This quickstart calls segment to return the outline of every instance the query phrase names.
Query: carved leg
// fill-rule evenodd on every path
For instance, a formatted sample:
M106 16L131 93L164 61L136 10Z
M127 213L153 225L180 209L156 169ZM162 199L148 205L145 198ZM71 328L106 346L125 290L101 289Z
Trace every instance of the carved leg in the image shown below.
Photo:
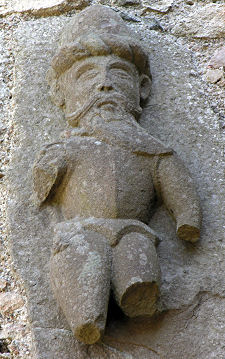
M112 270L112 283L116 300L124 313L130 317L134 317L142 315L153 315L156 310L156 303L158 296L158 288L160 277L160 271L154 242L142 234L138 233L129 233L122 238L117 246L113 249Z
M76 338L87 344L92 344L98 341L104 331L107 314L110 285L111 255L111 249L106 239L101 235L95 232L83 231L82 233L76 234L72 234L72 239L70 233L58 233L57 242L51 260L50 270L53 290L58 303L62 309L73 332Z

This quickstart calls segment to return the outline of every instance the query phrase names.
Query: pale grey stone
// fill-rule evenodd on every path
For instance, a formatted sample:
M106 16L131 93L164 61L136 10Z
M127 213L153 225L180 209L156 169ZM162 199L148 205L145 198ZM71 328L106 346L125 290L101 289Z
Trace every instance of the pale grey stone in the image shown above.
M190 8L194 10L192 10L189 15L185 18L181 17L181 19L178 18L178 22L172 30L172 33L179 36L190 36L196 38L217 38L224 37L225 33L225 22L224 5L220 4L209 4L204 5L198 4Z
M153 11L165 14L170 10L174 2L174 0L163 0L147 1L143 0L142 3L144 7L142 14L146 14L144 13Z
M0 15L5 16L15 13L29 13L36 16L49 16L62 14L64 12L69 11L75 9L81 9L91 4L89 0L30 0L12 0L2 8L0 8Z
M224 71L221 69L208 69L205 76L207 81L211 83L215 83L222 79L224 75Z
M50 328L34 327L33 331L35 340L34 347L34 354L36 358L41 359L74 359L72 358L81 359L88 359L89 357L87 353L87 349L86 346L75 342L73 335L70 331L63 329L54 328Z
M225 46L218 48L215 52L211 59L210 58L209 66L213 68L218 68L223 67L225 68Z
M3 29L0 33L0 110L1 108L0 115L0 121L1 121L5 122L5 117L4 119L5 113L3 112L3 108L6 102L9 98L10 93L9 92L8 86L6 82L5 75L6 77L8 63L9 61L7 47L6 49L5 33ZM4 125L0 122L0 133L2 128L4 128Z

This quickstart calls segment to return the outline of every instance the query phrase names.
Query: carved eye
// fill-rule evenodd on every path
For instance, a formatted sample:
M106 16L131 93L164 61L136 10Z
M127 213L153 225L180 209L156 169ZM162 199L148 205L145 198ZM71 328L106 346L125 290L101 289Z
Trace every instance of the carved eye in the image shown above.
M117 77L118 79L118 77L122 79L128 80L132 79L132 77L126 70L119 68L112 68L110 71L110 72L112 75L113 76Z
M76 78L76 80L80 79L84 80L88 79L92 79L92 78L96 77L97 73L99 73L95 70L97 69L91 68L85 68L85 69L78 71Z

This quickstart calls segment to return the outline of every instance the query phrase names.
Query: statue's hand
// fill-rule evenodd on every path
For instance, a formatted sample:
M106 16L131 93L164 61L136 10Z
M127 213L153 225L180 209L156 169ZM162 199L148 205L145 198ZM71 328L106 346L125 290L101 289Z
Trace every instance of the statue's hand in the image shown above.
M33 188L36 199L36 202L40 205L53 193L59 184L62 178L66 171L66 155L63 143L52 143L54 144L47 145L40 151L34 164L33 171Z

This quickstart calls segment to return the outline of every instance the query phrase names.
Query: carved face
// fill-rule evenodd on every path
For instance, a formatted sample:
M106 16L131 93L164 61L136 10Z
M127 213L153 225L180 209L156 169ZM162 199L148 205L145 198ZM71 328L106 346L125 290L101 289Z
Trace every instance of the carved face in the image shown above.
M88 57L73 64L71 68L62 75L61 83L65 97L65 111L67 115L75 112L79 109L83 108L84 112L88 109L91 108L99 109L107 112L116 112L121 111L132 112L132 109L139 108L140 98L140 80L138 72L135 65L125 60L113 55L106 56L100 56Z

